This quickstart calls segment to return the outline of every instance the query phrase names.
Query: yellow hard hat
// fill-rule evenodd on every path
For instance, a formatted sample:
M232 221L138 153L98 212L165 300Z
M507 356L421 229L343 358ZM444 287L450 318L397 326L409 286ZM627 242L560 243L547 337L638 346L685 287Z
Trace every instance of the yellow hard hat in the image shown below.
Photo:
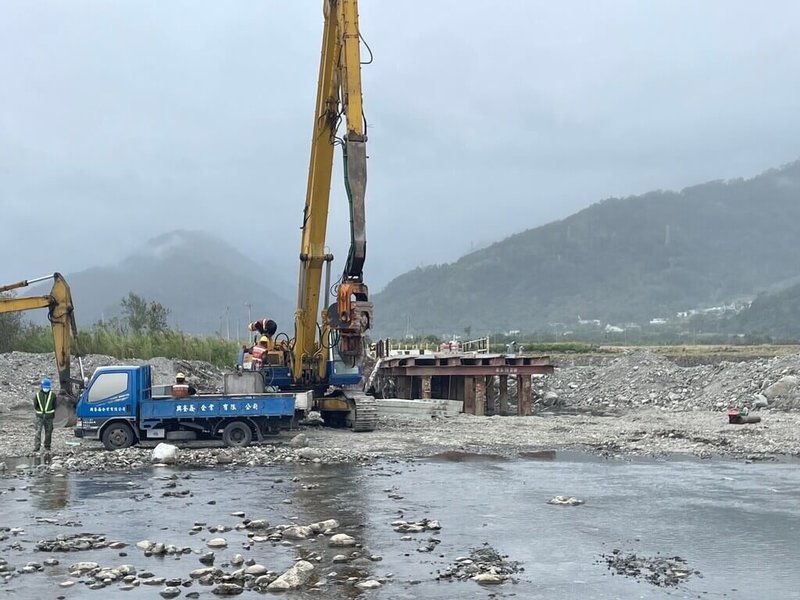
M185 374L181 372L178 372L176 375L176 379L185 379Z
M265 343L269 342L269 338L266 336L264 335L263 334L259 340L260 343Z

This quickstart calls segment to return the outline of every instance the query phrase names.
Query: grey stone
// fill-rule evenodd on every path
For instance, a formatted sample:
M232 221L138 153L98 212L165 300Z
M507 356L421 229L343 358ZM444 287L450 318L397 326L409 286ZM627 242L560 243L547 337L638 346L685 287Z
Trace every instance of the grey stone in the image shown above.
M301 433L290 439L289 446L293 448L301 448L306 447L308 443L308 439L305 433Z
M297 589L306 583L314 570L314 566L307 561L301 560L296 563L268 586L268 590L273 591L277 591Z
M352 537L346 534L341 533L331 536L329 542L329 546L334 547L348 547L356 545L356 540Z

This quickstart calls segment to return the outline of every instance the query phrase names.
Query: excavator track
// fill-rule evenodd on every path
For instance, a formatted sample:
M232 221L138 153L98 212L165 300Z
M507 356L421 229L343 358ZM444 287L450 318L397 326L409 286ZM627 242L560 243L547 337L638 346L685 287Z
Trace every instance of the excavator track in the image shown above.
M348 424L352 423L352 430L355 432L365 432L372 431L376 428L378 417L377 403L374 397L364 393L347 391L346 396L352 408L348 417Z

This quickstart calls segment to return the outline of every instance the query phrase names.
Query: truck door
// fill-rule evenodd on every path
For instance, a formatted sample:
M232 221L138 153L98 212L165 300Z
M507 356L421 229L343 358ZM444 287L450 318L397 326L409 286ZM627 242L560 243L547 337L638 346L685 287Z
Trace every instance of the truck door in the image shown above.
M97 374L86 392L86 402L82 403L81 417L102 421L112 418L134 418L135 416L131 385L131 371L107 371Z

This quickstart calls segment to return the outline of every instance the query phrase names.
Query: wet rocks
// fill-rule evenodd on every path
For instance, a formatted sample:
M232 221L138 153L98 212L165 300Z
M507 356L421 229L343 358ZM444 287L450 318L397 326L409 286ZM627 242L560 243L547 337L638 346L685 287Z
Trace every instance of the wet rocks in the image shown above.
M162 597L168 599L174 598L180 595L182 591L181 588L169 586L171 587L166 587L159 592Z
M577 506L581 505L585 503L585 501L572 496L567 496L559 495L547 501L547 504L555 505L560 506Z
M45 552L70 552L81 551L104 548L110 545L106 540L105 536L92 534L78 534L73 536L64 535L60 535L53 539L39 540L36 544L36 549Z
M341 534L336 534L330 537L329 542L329 546L334 547L346 547L355 546L357 542L354 538L346 534L340 533Z
M207 546L211 548L223 548L227 546L227 541L223 538L213 538L207 542Z
M688 567L686 561L678 556L670 557L654 557L654 558L639 556L634 553L626 553L619 549L614 549L610 555L601 555L601 561L605 563L609 569L620 575L647 582L660 587L672 587L684 582L693 574L699 574Z
M179 548L172 544L166 544L158 542L153 542L149 540L143 540L135 544L137 548L143 551L145 556L158 556L182 554L191 552L191 548Z
M193 570L189 575L191 579L199 579L208 575L222 574L222 570L212 567L207 567Z
M321 449L309 447L304 447L306 448L301 448L296 451L296 455L300 458L308 460L312 460L319 459L323 458L324 454Z
M178 454L178 449L176 446L161 442L152 451L151 459L153 463L173 464L177 462Z
M85 561L80 561L82 562L75 563L69 567L70 572L75 572L81 574L92 571L99 568L99 564L97 562Z
M229 596L241 594L244 590L243 586L233 583L221 583L215 587L212 591L215 595L224 596Z
M314 565L307 561L301 560L296 563L274 581L267 586L268 591L283 591L296 589L304 585L310 578L314 570Z
M293 448L305 448L308 444L308 438L305 433L301 433L292 438L289 442L289 446Z
M289 526L281 532L283 539L294 540L303 540L308 538L314 534L314 530L309 526Z
M506 556L501 555L486 543L482 548L473 549L468 557L458 557L452 566L438 574L437 579L442 580L465 580L469 579L483 585L495 585L504 583L509 580L513 581L512 575L522 570L518 562L506 560Z
M311 524L309 526L314 533L326 533L331 532L339 527L339 522L334 519L329 519Z
M423 519L416 522L411 522L403 520L396 520L391 523L394 531L404 533L418 533L426 531L433 531L442 529L439 520L433 520Z

